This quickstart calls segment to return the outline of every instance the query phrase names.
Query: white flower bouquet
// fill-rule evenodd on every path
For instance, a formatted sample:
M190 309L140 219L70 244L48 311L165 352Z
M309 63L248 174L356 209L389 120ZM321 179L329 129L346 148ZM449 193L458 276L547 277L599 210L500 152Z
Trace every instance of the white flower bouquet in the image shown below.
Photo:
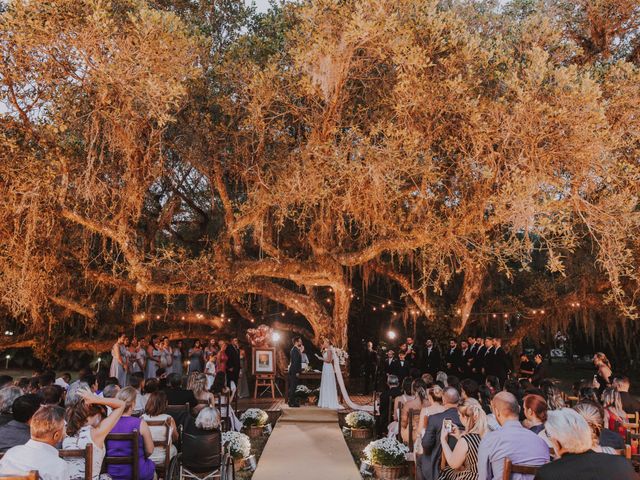
M391 438L384 438L370 442L364 450L364 454L369 464L388 467L403 465L406 460L406 454L409 453L409 448L395 439Z
M249 437L243 433L232 431L222 432L222 443L232 457L237 460L249 457L250 453L251 445Z
M263 410L256 408L247 409L241 416L240 420L245 427L256 426L260 427L266 425L269 421L269 417L267 413Z
M346 365L346 362L349 357L348 353L344 350L336 347L334 347L334 353L337 357L340 365Z
M308 399L311 394L312 394L312 390L310 389L305 385L298 385L296 388L294 396L299 399L304 399L304 400Z
M355 411L350 413L345 417L345 421L348 426L355 429L372 428L375 424L375 420L373 416L369 413L364 411Z

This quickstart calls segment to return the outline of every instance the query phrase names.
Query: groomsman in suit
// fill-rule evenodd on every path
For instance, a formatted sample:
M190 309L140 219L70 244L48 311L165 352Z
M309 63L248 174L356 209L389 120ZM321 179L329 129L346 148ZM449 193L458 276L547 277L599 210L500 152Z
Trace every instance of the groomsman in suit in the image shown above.
M384 369L385 377L389 375L394 374L395 351L391 350L386 351L386 358L384 361Z
M422 369L423 373L428 373L432 375L435 380L436 375L440 368L441 363L441 359L439 350L434 345L432 339L427 339L425 343L425 347L423 351L422 358Z
M472 365L472 376L478 383L482 383L482 371L484 355L486 348L484 345L482 337L476 337L476 349L473 360Z
M237 388L239 382L240 364L239 341L236 337L227 345L226 354L228 355L227 370L227 382L230 389L233 382L234 386L232 390Z
M484 377L491 375L495 375L494 371L493 362L493 339L490 337L486 337L484 341L484 350L482 356L481 370Z
M471 378L471 365L474 358L473 354L470 349L468 342L463 339L460 343L460 356L461 360L460 365L460 372L463 378Z
M393 362L392 369L392 374L398 377L401 386L404 379L409 376L410 372L410 367L409 363L406 358L406 354L401 351L398 356L398 359Z
M406 353L406 360L409 362L409 368L418 367L419 353L412 337L407 337L406 346L407 346Z
M495 370L494 374L500 381L500 385L504 386L506 379L511 370L511 363L506 353L501 345L501 338L497 337L493 339L494 350L493 350Z
M300 349L302 345L302 341L301 337L297 336L293 338L293 346L290 353L290 363L288 371L288 395L289 393L288 406L296 408L300 406L295 396L295 392L298 385L298 376L302 369L302 354Z
M467 341L469 348L470 353L472 357L475 357L477 353L479 346L476 342L475 338L471 336L467 337Z
M461 360L460 351L454 338L449 341L449 349L445 355L446 371L447 375L460 375L460 370Z

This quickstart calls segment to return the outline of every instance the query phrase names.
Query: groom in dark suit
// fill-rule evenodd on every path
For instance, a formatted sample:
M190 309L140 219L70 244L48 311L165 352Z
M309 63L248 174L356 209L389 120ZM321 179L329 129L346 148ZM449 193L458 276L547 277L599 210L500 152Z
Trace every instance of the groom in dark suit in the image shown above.
M302 345L302 341L301 337L297 336L293 338L293 346L290 355L290 361L288 373L288 405L291 407L299 407L299 403L295 396L295 392L298 385L298 375L302 369L302 356L300 348Z
M462 427L458 414L457 407L460 400L460 396L457 390L452 387L446 387L443 393L443 404L446 410L441 413L429 416L427 428L422 439L423 452L421 466L422 478L425 480L438 480L440 472L440 463L442 452L441 439L441 431L443 427L443 423L445 419L450 419L458 428ZM450 445L453 449L455 447L451 445L451 437L449 437Z

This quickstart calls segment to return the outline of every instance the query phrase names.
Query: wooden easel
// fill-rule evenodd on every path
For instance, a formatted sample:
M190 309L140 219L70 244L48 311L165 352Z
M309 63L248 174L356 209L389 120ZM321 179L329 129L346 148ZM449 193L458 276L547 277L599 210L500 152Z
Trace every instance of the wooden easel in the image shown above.
M261 395L268 391L270 388L271 392L272 399L275 399L275 375L271 374L258 374L255 376L254 399L258 398L258 388L265 388L261 393Z

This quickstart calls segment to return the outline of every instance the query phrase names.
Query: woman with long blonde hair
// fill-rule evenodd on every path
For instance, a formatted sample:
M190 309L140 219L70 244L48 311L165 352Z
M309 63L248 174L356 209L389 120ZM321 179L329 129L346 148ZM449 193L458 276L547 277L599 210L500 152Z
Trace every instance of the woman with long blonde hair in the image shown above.
M600 394L602 394L607 387L611 386L612 380L612 369L611 364L605 354L601 352L597 352L593 358L593 362L598 370L597 374L594 377L595 382L597 382L597 387Z
M479 402L475 399L469 398L458 407L458 412L461 422L465 429L463 434L454 423L449 433L444 427L441 431L442 454L446 457L447 465L440 473L439 480L476 480L478 476L478 451L481 439L488 430L487 417ZM449 447L448 440L449 435L456 438L457 442L453 450Z
M195 397L198 401L198 403L192 412L195 417L203 408L215 405L214 395L207 390L207 377L204 373L198 372L192 372L188 378L187 389L192 391Z

